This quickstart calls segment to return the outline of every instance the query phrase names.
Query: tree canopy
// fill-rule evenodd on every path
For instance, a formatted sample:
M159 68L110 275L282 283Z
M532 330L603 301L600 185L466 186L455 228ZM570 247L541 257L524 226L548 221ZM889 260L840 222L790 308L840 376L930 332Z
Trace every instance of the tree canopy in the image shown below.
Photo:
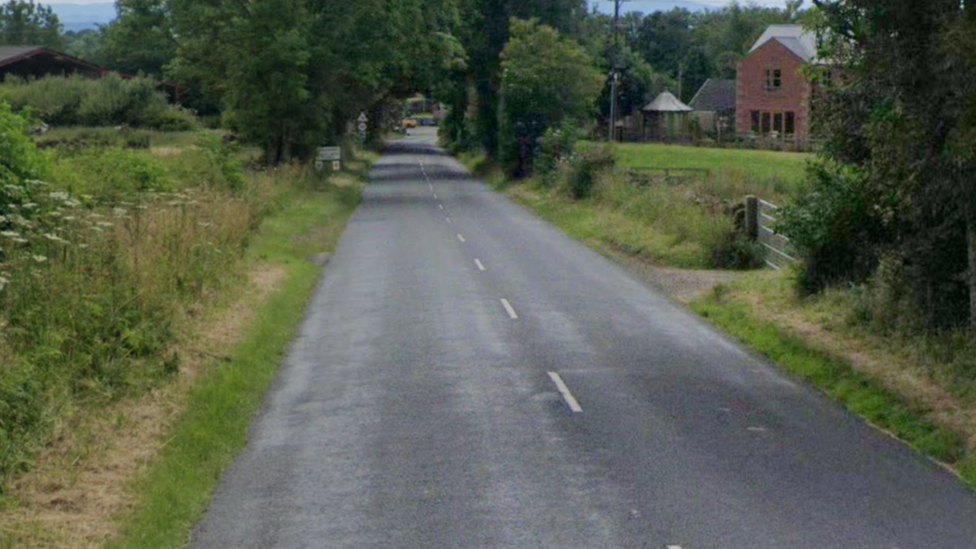
M35 4L33 0L9 0L4 4L0 4L0 45L20 45L43 46L58 50L63 49L64 41L61 35L62 27L58 18L51 8L40 4Z

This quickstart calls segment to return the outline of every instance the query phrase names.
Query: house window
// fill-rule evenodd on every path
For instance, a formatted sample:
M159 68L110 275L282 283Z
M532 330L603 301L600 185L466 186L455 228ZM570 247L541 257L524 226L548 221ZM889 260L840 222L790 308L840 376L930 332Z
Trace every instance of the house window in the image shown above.
M767 91L776 90L780 89L782 84L782 73L781 69L767 69L765 72L765 87Z
M781 135L794 135L796 131L796 123L795 112L791 111L780 112L764 111L751 111L751 130L755 133L769 134L775 132Z

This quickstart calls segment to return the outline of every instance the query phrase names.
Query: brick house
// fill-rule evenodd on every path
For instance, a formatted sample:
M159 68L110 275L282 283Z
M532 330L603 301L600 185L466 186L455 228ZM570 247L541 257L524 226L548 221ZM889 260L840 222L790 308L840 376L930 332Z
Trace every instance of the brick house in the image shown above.
M810 124L812 85L801 72L801 67L816 60L816 40L813 34L804 30L801 25L772 25L763 34L751 49L748 56L737 65L736 94L736 132L740 135L757 134L790 137L802 140L810 135Z

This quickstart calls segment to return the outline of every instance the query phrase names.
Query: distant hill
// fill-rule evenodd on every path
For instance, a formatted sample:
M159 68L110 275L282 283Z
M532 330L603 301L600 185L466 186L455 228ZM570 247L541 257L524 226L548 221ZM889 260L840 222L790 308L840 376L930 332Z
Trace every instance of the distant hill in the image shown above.
M44 5L49 5L58 16L63 26L65 31L77 31L97 28L98 25L106 25L116 18L116 11L114 2L91 4L48 3L44 1Z
M632 12L640 12L646 14L652 13L658 11L669 11L675 8L681 8L692 12L712 10L717 8L714 6L690 0L636 0L625 2L622 6L623 13ZM608 0L590 1L591 5L595 4L600 12L609 14L613 13L614 5L612 1Z

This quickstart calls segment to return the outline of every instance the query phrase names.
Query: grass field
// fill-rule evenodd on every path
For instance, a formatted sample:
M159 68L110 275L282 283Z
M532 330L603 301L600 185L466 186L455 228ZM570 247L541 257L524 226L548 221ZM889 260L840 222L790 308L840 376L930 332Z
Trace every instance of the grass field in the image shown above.
M737 171L749 176L766 179L777 178L796 183L803 177L806 162L812 158L812 154L755 150L710 148L650 143L652 144L618 144L614 149L616 161L620 167L697 168L718 171L722 170Z

